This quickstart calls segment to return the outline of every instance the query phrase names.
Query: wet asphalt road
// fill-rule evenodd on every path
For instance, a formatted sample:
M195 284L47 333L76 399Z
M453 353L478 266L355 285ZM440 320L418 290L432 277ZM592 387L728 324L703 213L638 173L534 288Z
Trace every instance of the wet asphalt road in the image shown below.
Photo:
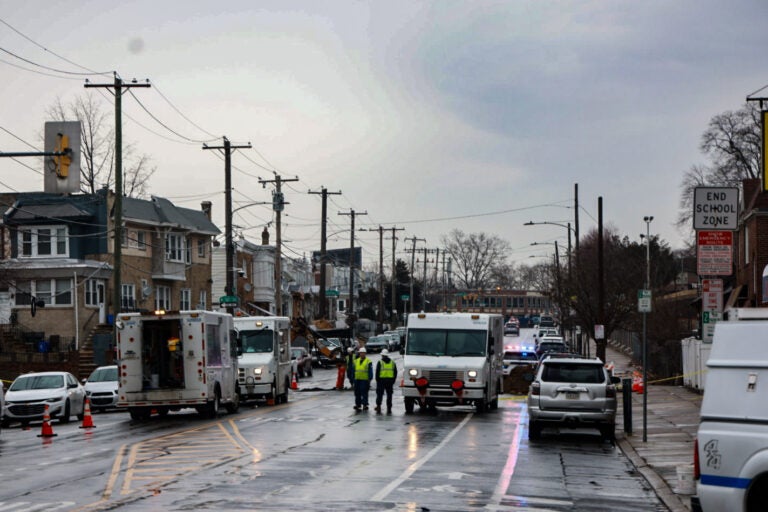
M437 413L405 413L397 390L393 415L354 411L352 391L332 391L336 371L328 368L299 383L302 389L291 393L289 404L269 407L242 407L239 413L203 421L190 411L133 424L126 413L94 414L95 430L80 429L77 422L67 425L52 424L57 436L46 440L37 437L40 425L27 432L15 427L0 434L0 511L73 510L147 510L468 511L472 510L599 511L666 511L647 484L615 446L601 441L597 431L546 431L542 441L528 443L526 408L522 397L504 396L497 411L479 415L471 408L438 409Z

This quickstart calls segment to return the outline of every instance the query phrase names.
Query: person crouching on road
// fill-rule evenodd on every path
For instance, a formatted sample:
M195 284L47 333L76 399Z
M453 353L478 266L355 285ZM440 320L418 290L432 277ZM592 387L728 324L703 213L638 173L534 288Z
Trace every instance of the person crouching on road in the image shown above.
M348 347L348 353L346 357L346 366L347 378L350 384L350 388L354 390L354 377L355 369L354 362L356 358L353 347Z
M359 357L353 361L355 370L354 376L355 404L354 409L359 411L362 405L362 410L368 410L368 397L370 382L373 377L372 361L366 358L366 350L364 347L358 350Z
M392 410L392 406L393 386L396 380L397 374L397 369L396 364L389 356L389 352L386 348L381 351L381 360L376 364L375 376L377 385L376 392L376 406L375 411L381 414L381 405L385 390L387 395L386 399L387 414L391 414Z

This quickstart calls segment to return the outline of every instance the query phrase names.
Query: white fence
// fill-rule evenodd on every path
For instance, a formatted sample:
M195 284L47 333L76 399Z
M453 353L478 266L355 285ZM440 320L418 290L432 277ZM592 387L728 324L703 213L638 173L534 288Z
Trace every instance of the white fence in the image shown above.
M681 342L683 369L683 378L684 386L702 391L705 389L706 375L707 369L706 364L710 354L711 348L711 343L702 343L702 340L694 338L685 338Z

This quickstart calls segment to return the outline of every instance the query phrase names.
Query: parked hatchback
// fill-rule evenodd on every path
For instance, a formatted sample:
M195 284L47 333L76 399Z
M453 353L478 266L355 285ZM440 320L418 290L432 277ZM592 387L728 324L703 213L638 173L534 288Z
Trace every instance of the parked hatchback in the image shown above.
M85 391L90 403L90 407L95 411L104 410L117 407L118 395L118 367L115 365L97 367L87 379L84 384Z
M51 419L57 419L62 423L68 423L72 414L76 415L79 420L83 420L85 392L84 388L73 375L67 372L39 372L20 375L13 381L5 395L5 409L2 421L6 426L15 420L25 425L32 421L38 421L44 418L46 404L48 407L48 413Z
M540 363L528 393L529 439L539 439L543 428L549 427L584 428L597 428L603 438L611 441L614 437L617 402L615 385L621 379L609 376L600 358L582 359L545 357Z

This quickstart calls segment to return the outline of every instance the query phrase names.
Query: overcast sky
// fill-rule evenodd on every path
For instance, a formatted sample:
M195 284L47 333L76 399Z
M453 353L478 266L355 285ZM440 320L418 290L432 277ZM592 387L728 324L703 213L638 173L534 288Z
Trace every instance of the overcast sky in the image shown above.
M644 215L655 216L650 228L673 248L682 247L687 234L676 230L682 174L693 165L707 162L697 146L712 116L742 107L748 94L768 84L765 62L768 4L765 0L521 1L190 1L71 1L55 6L47 1L0 1L0 151L30 151L24 141L39 149L46 111L59 97L65 104L86 93L83 76L47 70L108 72L87 77L94 83L109 83L114 70L124 79L149 79L154 87L133 92L164 127L151 118L129 94L124 97L124 139L151 157L156 169L149 191L190 209L212 200L215 222L224 229L224 163L200 142L217 145L225 135L235 144L252 143L254 149L233 154L234 206L271 200L270 189L259 186L257 177L273 179L272 168L284 178L300 178L285 185L284 238L288 256L304 255L319 248L320 196L306 193L323 187L343 194L331 197L328 211L330 248L349 247L349 217L338 213L357 210L356 228L400 227L397 257L407 260L405 237L427 239L416 247L440 248L441 236L454 229L498 235L511 243L510 261L529 265L553 254L552 242L567 245L566 229L555 226L522 226L526 221L574 222L574 184L578 183L581 233L596 228L598 197L603 196L604 222L636 240L645 230ZM0 191L41 191L43 175L7 158L0 158ZM273 215L267 206L251 206L236 212L234 222L254 243ZM359 232L356 244L363 247L365 261L378 261L378 233ZM98 99L111 111L113 100L103 90ZM392 242L385 240L385 256L389 262ZM38 170L40 162L23 160Z

